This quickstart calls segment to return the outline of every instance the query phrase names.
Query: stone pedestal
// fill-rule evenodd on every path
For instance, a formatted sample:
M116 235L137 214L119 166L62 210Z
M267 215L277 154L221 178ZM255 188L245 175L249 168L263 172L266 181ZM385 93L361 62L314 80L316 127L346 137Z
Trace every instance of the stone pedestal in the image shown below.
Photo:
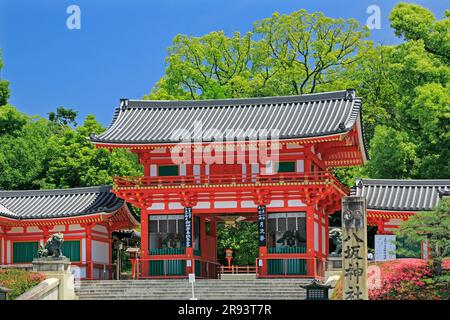
M55 278L60 280L59 289L59 300L73 300L77 299L75 294L74 287L74 276L70 270L70 260L66 257L46 257L44 258L37 258L33 260L33 271L41 273L45 275L47 279Z

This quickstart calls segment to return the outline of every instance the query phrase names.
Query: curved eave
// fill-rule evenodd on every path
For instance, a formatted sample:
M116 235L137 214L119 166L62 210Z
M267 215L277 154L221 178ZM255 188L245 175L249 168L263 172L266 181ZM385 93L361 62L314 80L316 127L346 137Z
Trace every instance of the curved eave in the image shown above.
M226 141L203 141L204 144L221 144L219 145L228 144L233 144L238 143L247 144L270 143L275 143L286 144L290 143L309 144L324 141L335 141L342 140L342 137L352 129L346 130L329 134L319 135L308 137L296 137L282 138L275 140L248 140ZM95 147L112 148L141 149L167 148L182 147L190 146L197 142L177 142L173 143L163 142L140 142L126 143L122 141L117 142L111 141L91 140L89 140L97 146Z
M114 213L122 207L124 203L124 199L118 199L115 204L111 207L107 208L102 208L98 210L93 210L88 212L73 214L58 215L56 214L46 217L23 217L16 214L7 214L0 211L0 217L11 219L15 221L24 221L43 220L60 219L64 219L77 218L86 217L98 214L109 214Z
M138 216L136 215L135 214L133 210L130 206L131 206L129 203L125 202L124 209L132 225L135 227L140 225L140 220Z
M25 226L53 225L76 224L88 222L101 222L107 220L108 217L113 215L117 212L101 212L99 213L67 217L49 218L19 219L14 219L5 217L0 215L0 225L2 222L6 225L13 226Z

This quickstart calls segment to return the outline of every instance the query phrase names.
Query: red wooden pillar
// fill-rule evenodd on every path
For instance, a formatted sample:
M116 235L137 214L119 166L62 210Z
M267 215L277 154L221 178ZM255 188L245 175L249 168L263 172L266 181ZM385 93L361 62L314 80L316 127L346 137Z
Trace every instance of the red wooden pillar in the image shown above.
M145 277L146 276L148 276L149 272L149 265L148 261L145 261L145 258L148 258L149 254L149 234L148 230L149 226L149 214L147 210L142 208L141 209L141 258L144 259L139 267L141 275Z
M325 237L324 242L325 240L325 258L328 258L329 252L329 215L326 211L324 215L325 221Z
M317 210L318 218L318 251L317 255L319 258L318 262L319 266L319 270L323 270L323 264L322 260L323 256L322 246L323 240L322 235L323 237L322 230L323 223L322 222L323 214L323 210L319 208L319 210Z
M87 265L86 270L86 278L89 279L93 279L94 272L92 254L92 224L88 224L84 225L86 236L86 261Z
M43 246L45 246L46 242L49 238L49 232L50 234L49 229L51 229L47 226L39 226L39 228L43 233Z
M150 163L146 161L143 164L144 172L144 176L146 177L150 176L151 172L150 167Z
M0 226L0 232L1 230L0 239L0 263L2 264L6 264L6 230L5 232L2 226Z
M4 242L3 240L3 247L2 251L3 255L3 262L4 264L8 264L8 260L7 251L8 247L7 240L8 242L7 232L11 230L11 227L9 227L3 226L2 229Z
M306 262L307 270L307 275L311 276L315 275L315 270L314 266L315 264L313 258L315 257L314 248L314 205L312 201L307 201L306 216L306 237L307 235L306 244L306 252L308 256L307 263Z

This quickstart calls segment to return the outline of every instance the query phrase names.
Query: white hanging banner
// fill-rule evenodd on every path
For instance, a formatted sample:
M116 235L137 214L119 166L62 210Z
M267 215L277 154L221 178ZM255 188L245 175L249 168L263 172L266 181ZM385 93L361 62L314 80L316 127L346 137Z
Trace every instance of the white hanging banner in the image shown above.
M396 236L394 235L375 235L375 261L380 261L395 260L396 258Z

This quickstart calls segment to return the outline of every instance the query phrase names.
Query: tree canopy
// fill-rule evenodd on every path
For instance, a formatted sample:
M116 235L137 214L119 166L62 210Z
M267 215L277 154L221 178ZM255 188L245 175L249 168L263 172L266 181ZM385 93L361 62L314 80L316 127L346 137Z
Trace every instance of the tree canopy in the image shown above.
M395 46L375 45L367 40L370 32L352 19L347 20L330 18L319 12L311 13L301 10L288 14L275 13L269 18L255 22L252 30L243 34L237 32L230 36L221 31L215 31L199 37L177 35L168 50L165 75L159 80L145 99L191 99L230 98L277 95L289 95L356 88L358 94L364 98L363 119L366 137L369 142L371 160L365 168L345 168L334 171L347 185L354 185L354 176L368 176L374 178L446 178L450 176L449 148L450 94L449 90L450 68L448 62L450 15L448 10L439 21L431 11L415 4L399 3L390 14L391 25L397 36L403 38L404 42Z
M229 36L220 30L198 37L177 34L168 50L165 73L144 99L184 99L229 98L278 95L288 95L355 88L363 100L363 121L371 159L364 168L355 167L334 170L339 179L348 185L353 185L355 176L378 178L448 178L450 174L450 134L448 128L450 121L450 67L448 61L450 14L447 10L439 20L430 10L414 4L400 3L392 10L389 18L396 35L405 41L395 46L376 45L368 41L369 31L354 20L335 19L318 12L311 13L301 10L288 14L274 13L271 17L255 22L251 31L242 34L237 32ZM77 111L63 107L49 113L49 120L25 115L7 103L9 95L9 82L0 80L0 189L28 189L84 186L110 182L113 174L138 174L141 169L131 154L124 151L109 151L94 148L86 138L92 133L100 133L105 129L89 115L81 126L76 123Z
M2 79L0 75L0 106L6 105L10 95L9 84L9 82L5 80ZM1 56L1 48L0 50L0 74L3 67L3 64Z
M319 12L309 14L303 9L288 15L274 13L272 17L255 22L252 31L242 35L238 31L229 37L222 31L215 31L200 37L177 35L168 50L167 67L164 75L146 98L153 99L239 98L243 97L299 94L330 90L338 83L346 82L341 76L342 71L358 62L369 43L366 39L369 31L364 27L360 27L354 19L347 20L330 18Z
M139 175L141 169L133 155L129 152L122 150L115 150L111 152L104 149L97 149L87 139L91 133L100 133L105 130L95 119L93 115L88 115L82 125L71 128L65 120L55 122L39 117L30 117L21 113L14 107L7 105L0 108L0 151L0 189L10 190L17 189L63 188L92 186L111 183L113 175ZM75 123L75 118L69 122Z
M450 231L450 221L449 217L450 211L450 198L443 198L433 211L417 213L401 224L399 230L395 232L397 236L402 237L405 241L413 244L418 243L427 242L432 249L433 253L433 257L437 262L437 273L440 273L440 266L442 259L450 254L450 241L449 237Z

